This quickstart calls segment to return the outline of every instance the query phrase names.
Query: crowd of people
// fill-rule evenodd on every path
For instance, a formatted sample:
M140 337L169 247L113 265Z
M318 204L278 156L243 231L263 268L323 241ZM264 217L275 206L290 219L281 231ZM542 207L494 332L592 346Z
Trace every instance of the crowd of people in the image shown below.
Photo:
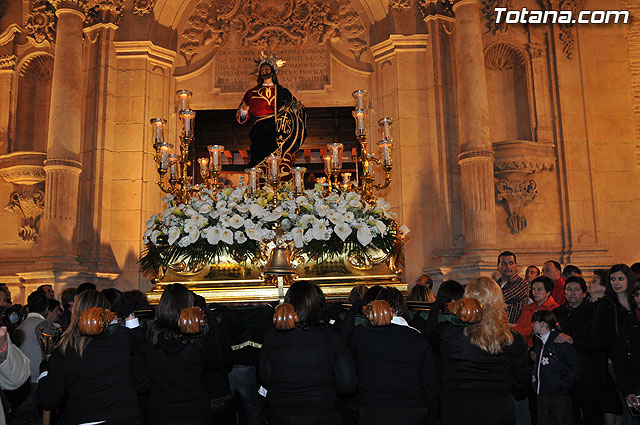
M346 303L327 303L321 289L309 281L295 281L288 290L283 305L273 304L237 307L209 303L180 283L166 285L158 306L151 307L141 291L98 290L91 282L65 289L57 302L53 288L45 284L29 295L25 306L12 305L9 289L0 285L0 318L0 384L6 423L12 424L223 424L275 425L334 424L464 425L639 424L640 359L640 264L593 271L593 278L587 283L578 267L547 261L541 269L529 265L521 278L515 253L506 251L499 254L496 276L476 278L465 284L451 280L442 283L434 295L433 281L423 274L405 297L396 288L355 286ZM465 318L452 305L470 298L480 306L473 319Z

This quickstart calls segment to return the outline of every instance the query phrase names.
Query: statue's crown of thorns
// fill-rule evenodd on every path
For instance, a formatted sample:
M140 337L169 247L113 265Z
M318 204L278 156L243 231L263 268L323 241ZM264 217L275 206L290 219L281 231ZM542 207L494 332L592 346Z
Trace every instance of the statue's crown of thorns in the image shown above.
M269 64L271 66L275 73L277 73L279 68L283 66L286 61L277 58L277 53L273 53L270 57L263 51L261 51L257 59L253 60L257 65L257 73L259 74L261 66L265 64Z

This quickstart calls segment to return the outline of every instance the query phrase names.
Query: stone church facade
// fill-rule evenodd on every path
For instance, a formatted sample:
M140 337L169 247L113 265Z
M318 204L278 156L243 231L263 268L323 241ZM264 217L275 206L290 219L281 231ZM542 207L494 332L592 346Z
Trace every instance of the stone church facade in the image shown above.
M167 117L170 139L176 139L178 124L174 93L179 89L191 89L193 110L234 110L252 81L253 59L263 48L288 61L278 78L308 107L353 107L352 91L368 90L368 134L377 135L377 120L385 116L394 118L393 181L381 195L391 202L400 222L412 229L405 246L404 280L411 281L424 271L437 279L464 278L494 270L499 249L517 252L520 265L539 264L550 258L590 269L615 263L640 261L640 29L640 6L629 0L211 0L1 0L0 5L0 205L0 282L8 283L16 299L43 283L54 283L57 288L86 281L128 289L150 289L149 277L141 275L138 265L146 219L163 208L157 180L149 119ZM495 8L548 10L623 9L632 13L629 24L497 24Z

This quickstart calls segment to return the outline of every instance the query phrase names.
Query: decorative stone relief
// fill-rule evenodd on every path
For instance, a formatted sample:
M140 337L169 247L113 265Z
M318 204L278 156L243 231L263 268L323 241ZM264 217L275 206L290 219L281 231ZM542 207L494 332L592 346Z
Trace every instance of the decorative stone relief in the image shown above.
M90 25L98 23L111 23L119 25L121 19L124 6L124 0L88 0L87 5L88 9L86 22Z
M406 10L410 8L410 0L389 0L389 4L391 8L397 11L401 11Z
M135 0L133 7L133 14L140 16L146 16L152 12L156 2L156 0Z
M497 13L495 9L500 7L509 9L509 10L513 9L512 0L482 0L482 12L487 21L486 25L489 33L496 34L505 34L508 30L508 24L504 20L501 23L497 23Z
M495 184L496 202L506 201L507 207L507 211L509 215L507 219L507 224L511 230L511 232L515 234L519 233L527 227L527 219L522 215L522 211L526 205L537 198L538 194L537 184L534 179L512 180L500 179Z
M36 189L23 189L25 190L13 192L10 197L10 200L5 210L17 213L19 212L22 216L22 224L18 231L18 236L25 242L33 243L37 241L39 230L39 222L44 210L44 194L42 190Z
M110 23L119 24L124 6L125 0L37 0L27 18L25 26L28 37L32 38L37 44L45 42L53 43L55 40L57 18L55 14L56 9L67 8L79 10L87 15L85 22L86 25L92 25L98 23Z
M0 70L14 70L16 65L16 61L17 57L14 55L2 55L4 56L0 56Z
M525 65L525 59L520 51L515 47L506 43L494 43L486 48L484 53L485 65L487 70L501 71L510 70Z
M528 43L526 46L530 56L533 59L544 57L546 54L545 48L544 44L538 43Z
M555 167L555 150L554 145L547 143L542 143L520 140L511 140L491 144L495 152L494 173L496 178L495 185L495 191L496 203L504 203L508 217L506 222L512 233L517 234L524 230L527 225L527 220L524 214L524 208L539 196L537 183L534 179L534 174L546 171L552 171Z
M53 43L55 39L55 31L57 19L55 13L55 9L52 4L45 0L37 0L27 18L25 27L28 37L32 38L38 44L45 42Z
M427 20L439 15L439 16L454 17L453 8L453 0L418 0L418 8L421 14L423 20L427 21Z
M230 33L239 40L239 44L245 47L258 47L273 51L281 46L299 46L307 43L323 45L329 41L335 42L344 41L357 61L368 44L365 38L365 29L349 0L338 0L328 3L321 0L202 0L196 7L185 30L181 33L182 41L179 50L189 64L202 46L222 47L229 42Z

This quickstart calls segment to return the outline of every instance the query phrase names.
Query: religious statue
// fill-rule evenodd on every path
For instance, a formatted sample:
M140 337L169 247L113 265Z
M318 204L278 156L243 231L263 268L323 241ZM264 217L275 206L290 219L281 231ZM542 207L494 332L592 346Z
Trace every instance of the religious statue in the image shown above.
M265 167L265 159L272 153L282 158L282 174L287 174L294 160L293 155L304 142L306 135L306 111L303 105L293 96L289 90L279 84L277 76L278 69L283 65L284 61L277 59L277 55L267 56L261 51L260 59L256 60L258 71L257 85L246 92L236 114L237 121L242 125L253 118L253 125L250 131L249 136L251 141L249 166L261 168Z

